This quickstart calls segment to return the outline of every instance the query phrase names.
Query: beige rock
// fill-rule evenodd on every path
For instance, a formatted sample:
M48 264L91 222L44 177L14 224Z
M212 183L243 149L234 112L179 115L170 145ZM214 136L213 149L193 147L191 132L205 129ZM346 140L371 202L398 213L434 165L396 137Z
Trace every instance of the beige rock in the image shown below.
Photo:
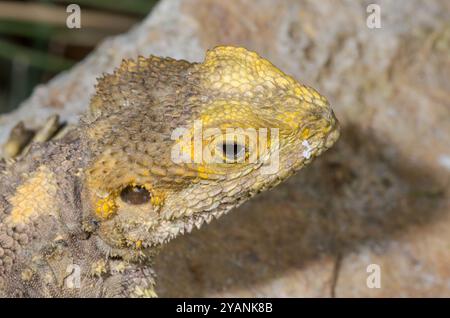
M390 240L381 248L364 247L344 258L339 270L335 292L337 297L449 297L450 277L450 235L448 229L450 221L448 214L446 219L434 224L420 227L414 226L395 240ZM377 264L380 268L380 288L368 288L367 281L368 276L367 269L368 264Z

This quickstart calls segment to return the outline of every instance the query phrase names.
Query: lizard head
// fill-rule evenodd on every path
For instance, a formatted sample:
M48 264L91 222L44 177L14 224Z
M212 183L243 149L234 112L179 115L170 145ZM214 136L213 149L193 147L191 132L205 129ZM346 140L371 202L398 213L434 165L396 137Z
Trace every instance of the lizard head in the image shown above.
M99 225L98 234L108 245L118 248L139 250L158 245L220 215L241 204L257 193L273 187L297 171L334 144L339 135L338 123L326 99L313 89L299 83L256 54L243 48L219 47L207 52L204 63L192 63L159 57L140 58L136 61L126 61L112 74L104 76L97 85L97 93L91 101L91 112L83 119L86 139L93 158L84 172L86 195L90 203L85 214L96 219Z

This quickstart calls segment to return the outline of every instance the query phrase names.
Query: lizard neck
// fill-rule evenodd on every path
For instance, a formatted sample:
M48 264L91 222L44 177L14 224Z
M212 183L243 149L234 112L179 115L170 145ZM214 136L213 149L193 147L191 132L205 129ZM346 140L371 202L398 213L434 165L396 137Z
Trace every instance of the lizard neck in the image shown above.
M91 233L85 230L90 219L83 218L83 191L82 172L89 162L89 153L82 138L75 134L63 140L34 145L28 154L12 164L2 163L0 175L0 245L0 296L29 297L103 297L126 296L137 292L145 294L140 296L153 296L154 275L149 265L153 251L127 257L118 254L104 244L95 231ZM144 258L146 262L134 262Z

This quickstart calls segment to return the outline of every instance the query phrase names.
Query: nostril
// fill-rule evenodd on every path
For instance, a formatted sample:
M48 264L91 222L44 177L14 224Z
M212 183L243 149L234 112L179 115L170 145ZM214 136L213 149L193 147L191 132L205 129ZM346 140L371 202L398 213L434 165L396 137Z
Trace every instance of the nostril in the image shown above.
M331 109L329 109L326 116L327 120L330 122L330 126L333 127L337 125L338 124L338 120L333 110Z
M329 123L329 126L332 130L337 124L338 126L338 120L335 114L331 108L330 107L326 107L324 108L320 108L322 109L316 111L316 114L317 118L322 118L320 119L324 120Z

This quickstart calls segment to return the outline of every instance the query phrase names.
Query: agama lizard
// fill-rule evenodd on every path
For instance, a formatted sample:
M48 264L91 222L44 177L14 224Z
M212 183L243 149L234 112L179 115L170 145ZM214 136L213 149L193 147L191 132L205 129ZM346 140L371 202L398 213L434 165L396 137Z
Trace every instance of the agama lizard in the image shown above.
M335 143L339 135L339 125L326 98L313 89L301 84L255 53L242 48L221 46L208 51L203 64L152 56L135 60L124 60L116 71L100 78L88 112L81 117L78 125L60 139L36 143L13 161L0 161L0 297L155 297L152 260L162 244L173 238L222 215L260 192L275 186L299 170ZM265 143L255 145L249 132L268 132ZM205 160L204 149L223 161ZM196 123L201 123L203 131L198 139ZM274 171L267 171L268 162L276 162ZM183 135L173 135L181 129Z

